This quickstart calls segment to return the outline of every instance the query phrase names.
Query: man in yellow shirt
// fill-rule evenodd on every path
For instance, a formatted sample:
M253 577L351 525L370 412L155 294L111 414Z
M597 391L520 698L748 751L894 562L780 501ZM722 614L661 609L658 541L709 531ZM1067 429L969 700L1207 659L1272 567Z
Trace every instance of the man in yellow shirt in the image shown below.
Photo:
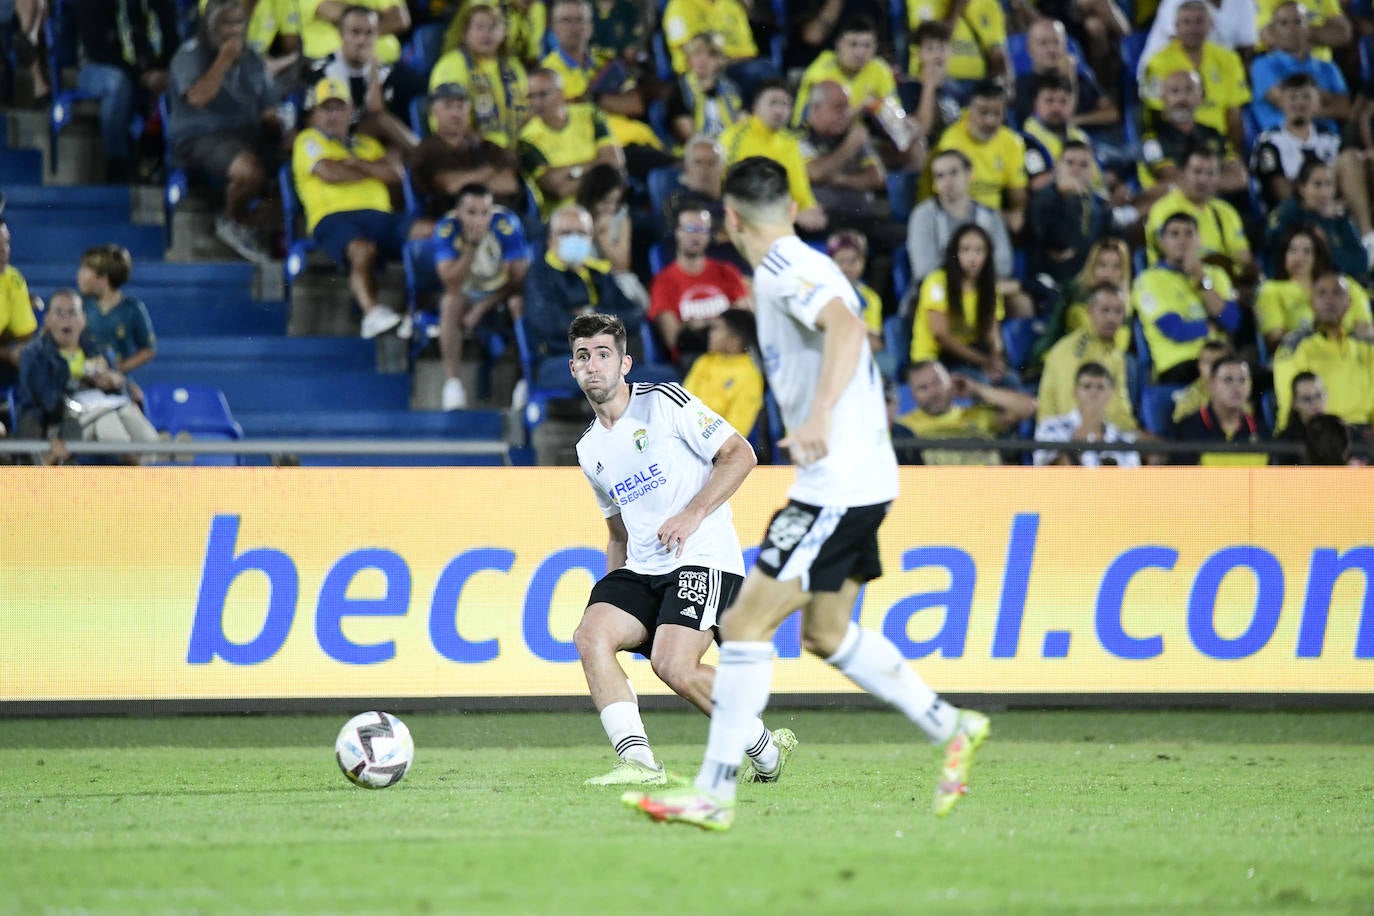
M309 126L296 137L292 162L293 178L305 213L307 228L321 248L349 273L349 289L363 312L361 334L370 339L395 328L402 320L393 308L376 300L376 270L382 258L400 258L408 227L403 216L392 212L391 189L401 182L402 166L395 154L388 154L379 141L364 134L349 135L352 108L350 88L337 80L323 79L312 88L306 99Z
M1028 194L1028 178L1025 166L1026 147L1022 138L1005 125L1006 99L1002 84L989 79L974 86L972 98L963 117L944 132L935 152L954 148L965 154L973 165L973 176L970 192L974 200L994 210L1000 210L1009 231L1015 234L1024 226Z
M714 32L722 37L724 55L732 63L751 61L760 56L749 22L747 8L738 0L670 0L663 9L662 30L669 51L674 72L681 75L688 71L685 45L695 35Z
M817 203L808 176L805 160L797 137L787 129L792 103L791 96L782 80L768 79L757 85L750 117L731 126L719 138L726 152L728 166L752 156L762 156L778 163L786 170L791 193L798 210L795 220L797 226L808 232L821 232L827 224L826 215Z
M17 380L20 357L23 346L33 338L37 330L37 322L25 277L10 263L11 233L4 220L0 218L0 389L7 388Z
M1177 11L1174 39L1146 62L1141 89L1142 98L1152 114L1163 111L1163 83L1169 75L1180 70L1199 72L1203 86L1203 101L1196 113L1197 121L1226 135L1235 149L1246 149L1241 109L1252 98L1244 65L1236 52L1207 40L1212 26L1212 16L1206 0L1186 0Z
M1205 340L1210 338L1229 341L1238 329L1241 316L1229 278L1224 269L1202 263L1199 249L1197 219L1188 213L1176 212L1167 217L1158 234L1161 257L1158 264L1146 270L1136 279L1132 294L1134 310L1142 323L1148 345L1155 381L1166 384L1187 384L1198 376L1196 360Z
M938 361L928 360L913 364L908 372L908 383L917 408L897 418L896 423L908 429L921 439L991 439L1008 432L1035 414L1035 400L1024 393L979 382L964 376L951 377L947 369ZM1002 463L999 452L988 450L927 448L921 451L922 463L930 465L997 465ZM967 406L955 404L956 399L973 401Z
M803 122L813 87L828 80L838 83L848 91L851 106L856 110L866 109L871 102L897 98L896 82L889 64L876 57L879 43L876 25L864 16L840 25L835 50L821 53L803 73L793 111L792 124L795 128Z
M973 81L999 77L1011 82L1013 76L1005 49L1006 37L1006 20L999 0L907 0L909 28L913 31L923 22L934 21L941 22L951 30L952 40L946 75L952 80ZM919 48L913 45L910 54L909 69L912 74L920 73Z
M530 101L532 117L520 131L518 148L521 171L535 186L541 197L543 212L549 213L562 204L572 202L586 170L597 163L606 163L625 171L624 153L609 132L602 116L592 105L585 103L570 104L565 100L560 77L554 70L539 69L530 78Z
M1195 148L1187 153L1176 187L1152 204L1147 217L1145 228L1149 260L1153 262L1160 257L1158 234L1168 217L1177 213L1187 213L1196 221L1203 256L1223 261L1231 275L1254 274L1257 268L1240 215L1230 204L1216 196L1220 173L1220 160L1215 151L1205 148Z
M1314 279L1312 304L1315 326L1312 332L1295 341L1285 342L1274 358L1274 384L1277 396L1277 426L1281 429L1287 424L1292 400L1292 382L1295 376L1305 371L1316 373L1327 389L1327 413L1338 416L1351 426L1368 427L1374 420L1374 345L1352 337L1341 327L1351 303L1347 281L1334 270Z
M1076 408L1075 386L1078 369L1088 362L1101 364L1116 382L1105 418L1120 430L1131 431L1139 428L1129 399L1125 354L1116 347L1116 334L1125 322L1127 313L1124 291L1109 283L1101 283L1091 291L1087 305L1088 325L1062 338L1046 354L1038 392L1037 419L1042 420L1070 413Z
M385 64L394 64L401 58L401 46L398 36L411 30L410 15L404 0L349 0L345 3L338 0L299 0L299 28L304 56L311 60L322 59L340 48L341 41L339 25L345 11L351 6L360 6L372 9L378 13L380 37L375 45L378 61Z

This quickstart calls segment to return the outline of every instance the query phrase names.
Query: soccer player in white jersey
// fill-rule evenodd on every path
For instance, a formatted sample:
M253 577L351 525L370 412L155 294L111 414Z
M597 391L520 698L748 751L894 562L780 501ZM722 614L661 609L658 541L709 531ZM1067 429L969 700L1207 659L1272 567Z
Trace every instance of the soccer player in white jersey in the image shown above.
M617 317L591 314L577 317L569 327L570 370L597 416L577 444L578 461L591 485L609 529L606 575L595 585L574 638L589 689L611 744L622 760L607 774L585 781L593 785L664 785L668 776L650 748L634 692L615 655L632 650L649 658L656 676L709 717L714 669L700 662L717 632L719 615L730 605L743 580L743 559L728 500L757 462L751 445L720 416L677 384L625 383L632 360L626 353L626 329ZM767 783L778 779L797 740L789 729L770 732L756 716L741 756L750 758L749 778Z
M722 623L722 641L713 694L715 704L705 758L693 785L651 794L628 792L621 799L657 821L680 822L717 830L727 830L734 821L737 769L752 726L768 704L776 628L793 612L801 608L803 644L869 692L898 708L946 752L932 807L937 816L947 814L966 791L973 756L990 731L986 715L957 709L941 700L883 635L857 626L849 620L860 586L882 574L876 533L898 491L897 466L887 425L881 376L872 358L856 292L832 260L800 241L793 229L795 212L784 169L769 159L751 156L731 168L724 182L725 225L733 243L753 267L757 325L767 376L789 434L781 441L799 469L787 503L772 519L756 565Z

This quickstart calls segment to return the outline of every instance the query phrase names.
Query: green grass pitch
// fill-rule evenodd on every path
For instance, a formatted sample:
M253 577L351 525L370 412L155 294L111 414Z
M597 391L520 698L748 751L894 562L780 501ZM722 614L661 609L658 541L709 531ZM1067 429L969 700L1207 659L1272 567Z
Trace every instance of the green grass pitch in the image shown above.
M793 727L802 742L782 783L742 787L738 820L726 835L653 824L620 805L617 791L580 785L614 762L594 712L413 715L404 716L417 744L416 765L401 784L379 792L352 787L332 759L332 740L347 715L7 720L0 741L0 911L556 914L1215 913L1374 913L1374 712L1008 712L996 714L967 798L945 822L928 814L938 755L894 712L770 710L769 725ZM645 719L659 755L681 773L696 771L707 723L696 714L649 711Z

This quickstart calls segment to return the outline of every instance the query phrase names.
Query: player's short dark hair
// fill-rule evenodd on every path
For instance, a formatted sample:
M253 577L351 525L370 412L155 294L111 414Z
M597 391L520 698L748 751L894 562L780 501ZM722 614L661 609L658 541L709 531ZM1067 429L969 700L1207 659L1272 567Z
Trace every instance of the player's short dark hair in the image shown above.
M1075 374L1075 383L1085 378L1096 378L1105 379L1113 388L1116 382L1115 378L1107 367L1097 361L1088 361L1079 366Z
M998 78L985 78L975 82L971 90L970 101L979 98L999 100L1005 102L1006 98L1006 91L1004 82Z
M722 183L722 198L730 198L748 206L757 207L768 207L776 205L786 198L790 198L790 188L787 173L784 167L772 159L760 156L751 156L738 162L729 168Z
M872 18L860 15L842 22L836 34L836 39L848 34L872 34L877 36L878 32L876 24Z
M590 338L602 335L609 335L614 338L617 351L623 357L627 351L627 332L624 324L620 318L610 315L598 313L591 313L575 317L568 328L568 343L571 350L576 340Z
M920 44L929 41L936 41L949 44L952 40L952 32L949 26L940 21L928 20L923 22L911 33L910 40L911 45L919 48Z
M1045 91L1061 91L1073 93L1074 85L1068 76L1056 70L1052 70L1036 74L1033 83L1033 97Z
M492 191L486 185L475 182L471 182L462 186L459 190L455 198L455 203L460 203L468 197L493 197Z
M1318 86L1314 76L1310 73L1306 72L1295 72L1283 78L1279 83L1279 87L1283 90L1289 90L1311 88L1317 88Z

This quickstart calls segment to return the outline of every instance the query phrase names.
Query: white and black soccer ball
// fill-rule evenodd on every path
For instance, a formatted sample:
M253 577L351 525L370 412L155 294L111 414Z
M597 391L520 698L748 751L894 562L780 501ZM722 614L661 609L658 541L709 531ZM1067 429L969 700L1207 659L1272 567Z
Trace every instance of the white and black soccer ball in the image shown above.
M354 784L371 789L386 788L399 782L409 770L414 758L414 745L409 730L401 720L387 713L374 711L355 716L344 725L336 740L336 760L343 774Z

